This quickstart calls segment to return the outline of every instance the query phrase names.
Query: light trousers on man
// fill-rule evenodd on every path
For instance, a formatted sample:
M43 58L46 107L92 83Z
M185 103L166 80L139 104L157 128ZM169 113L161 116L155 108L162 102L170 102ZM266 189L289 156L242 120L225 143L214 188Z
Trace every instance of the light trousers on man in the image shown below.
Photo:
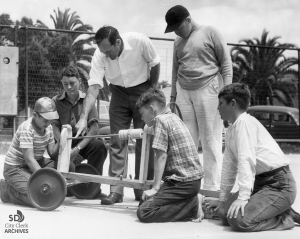
M203 188L210 190L220 190L220 177L222 162L222 136L223 124L217 109L218 105L218 93L223 86L221 74L217 74L209 83L209 84L202 88L194 90L186 90L181 88L178 82L176 86L177 90L177 98L176 102L180 108L183 118L184 123L186 124L190 132L197 149L199 144L199 138L201 143L203 152L203 163L204 173Z

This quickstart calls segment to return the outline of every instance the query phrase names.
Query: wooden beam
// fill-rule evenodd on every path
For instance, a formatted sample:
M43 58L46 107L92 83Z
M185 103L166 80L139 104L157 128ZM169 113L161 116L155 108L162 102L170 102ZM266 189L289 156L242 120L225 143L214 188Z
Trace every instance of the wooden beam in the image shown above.
M57 168L58 172L68 172L69 170L70 159L71 149L71 145L72 141L67 139L72 136L72 127L69 125L64 125L63 124L60 138L59 151L58 160L58 164Z
M80 182L85 183L91 182L98 183L113 185L115 185L132 188L141 189L146 190L144 189L148 189L151 187L149 186L153 184L153 181L148 181L144 183L140 183L139 180L125 179L127 178L120 179L120 178L104 176L87 174L75 173L69 173L61 172L61 173L67 180L71 179L75 180L72 182L76 183Z
M151 138L151 134L153 130L153 128L146 125L145 124L144 131L144 132L142 140L142 146L141 155L140 168L139 181L140 183L144 183L147 179L148 170L149 158L149 154L151 146L150 143Z

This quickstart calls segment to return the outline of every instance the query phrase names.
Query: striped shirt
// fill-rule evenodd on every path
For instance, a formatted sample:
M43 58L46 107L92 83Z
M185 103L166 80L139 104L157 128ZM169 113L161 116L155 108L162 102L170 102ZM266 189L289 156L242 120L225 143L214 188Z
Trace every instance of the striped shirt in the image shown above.
M32 124L32 117L21 124L16 132L5 158L5 163L11 165L21 165L26 164L23 155L21 148L33 148L34 153L34 157L37 161L43 158L44 152L49 144L55 143L54 139L53 134L52 126L50 125L46 128L44 134L39 134L33 129Z
M154 132L154 138L152 148L160 150L167 153L167 158L163 176L164 180L172 179L178 181L185 181L185 182L197 180L203 178L203 171L197 150L189 131L185 124L181 121L177 115L171 113L170 109L167 109L164 113L159 115L155 117L153 126Z

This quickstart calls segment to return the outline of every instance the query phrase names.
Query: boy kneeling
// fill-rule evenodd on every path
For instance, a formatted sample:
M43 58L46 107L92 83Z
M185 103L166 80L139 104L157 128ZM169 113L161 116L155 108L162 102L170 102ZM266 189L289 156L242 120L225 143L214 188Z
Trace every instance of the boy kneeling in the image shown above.
M276 142L262 124L255 118L246 113L251 97L249 89L245 84L235 83L224 87L219 94L219 104L218 109L223 120L227 120L232 124L228 129L226 133L225 144L225 150L222 168L221 187L219 200L215 201L209 200L204 202L204 206L219 212L220 218L224 224L229 225L236 231L249 232L271 230L282 230L289 229L294 227L294 221L300 223L300 216L291 207L295 200L296 196L296 183L289 167L290 160L284 154ZM229 195L237 179L239 188L239 192Z
M49 167L56 168L57 162L49 160L47 161L43 156L46 149L49 155L52 159L57 160L59 148L59 141L55 144L53 133L51 125L52 120L59 118L54 101L48 97L44 97L36 100L33 116L21 124L15 134L9 149L6 155L3 173L5 180L1 179L0 182L0 195L2 203L11 203L23 205L32 206L27 194L27 184L32 174L39 169L43 167ZM71 161L70 164L69 171L75 171L75 166Z
M163 93L156 89L148 89L139 99L136 104L142 116L143 121L149 126L153 126L154 136L152 147L155 151L154 170L155 174L153 188L143 192L142 199L144 200L137 210L137 216L141 222L162 222L185 221L195 219L200 217L200 221L203 217L202 206L199 206L198 194L200 187L200 182L203 175L203 171L195 144L187 128L177 115L173 114L166 105L166 99ZM164 183L160 184L163 179Z

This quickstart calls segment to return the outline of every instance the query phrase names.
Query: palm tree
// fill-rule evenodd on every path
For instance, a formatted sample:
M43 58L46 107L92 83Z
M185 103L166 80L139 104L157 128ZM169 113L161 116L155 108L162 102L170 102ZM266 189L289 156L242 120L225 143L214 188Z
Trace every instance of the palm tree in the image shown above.
M63 12L58 8L57 13L54 9L55 16L50 15L50 17L53 21L55 26L55 29L60 29L78 31L87 31L92 30L92 27L90 25L84 24L83 23L80 19L76 12L70 13L69 14L70 8L65 9L65 11Z
M293 71L293 66L297 65L297 58L292 57L288 58L282 53L286 50L282 48L295 48L295 45L286 43L282 44L277 41L281 37L268 38L269 31L263 30L261 38L247 39L239 41L253 47L235 46L231 49L231 53L233 64L233 82L241 82L245 83L249 86L252 95L251 102L252 105L261 104L274 103L274 98L285 105L289 106L293 106L293 102L292 99L297 91L297 85L292 80L282 80L283 76L287 74L291 74ZM257 45L271 47L279 47L277 48L268 48L254 47Z
M83 84L84 89L82 90L86 90L88 86L89 73L91 68L91 61L97 46L94 42L94 34L81 34L74 40L72 44L72 48L75 59L75 63L80 74ZM109 95L108 84L105 78L103 80L103 84L104 84L102 89L100 89L99 95L99 99L107 101L109 101Z

